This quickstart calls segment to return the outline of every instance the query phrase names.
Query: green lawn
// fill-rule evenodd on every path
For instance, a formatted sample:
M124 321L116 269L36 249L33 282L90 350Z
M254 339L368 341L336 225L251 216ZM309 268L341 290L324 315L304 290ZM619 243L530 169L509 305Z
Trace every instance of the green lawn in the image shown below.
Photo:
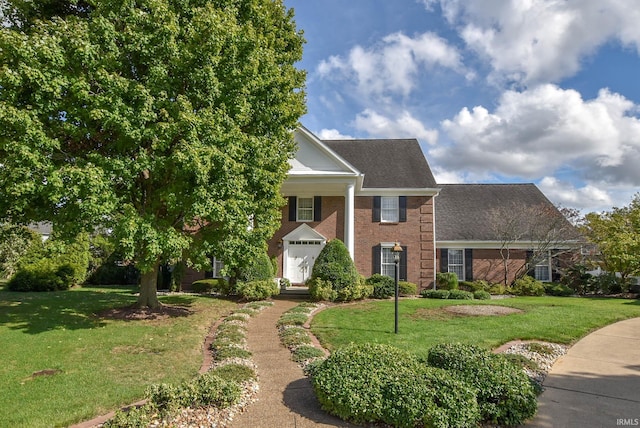
M206 297L179 295L161 297L162 302L183 307L189 313L162 320L127 321L99 318L95 314L106 309L126 306L135 302L132 288L79 288L68 291L45 293L17 293L0 290L0 427L40 427L63 426L82 421L142 398L146 387L152 383L184 381L196 375L202 361L202 343L211 323L237 306L234 302ZM61 370L56 375L32 376L41 370Z
M640 316L640 300L597 298L549 297L519 297L501 300L479 301L441 300L424 298L401 300L399 304L399 333L394 335L394 300L373 301L337 306L318 313L312 321L311 329L325 347L332 349L352 342L357 343L369 342L390 344L425 356L432 345L442 342L456 342L474 344L487 348L494 348L514 339L536 339L559 343L570 344L596 329L620 320ZM460 304L487 304L508 306L521 309L521 313L499 316L457 316L444 311L443 306Z

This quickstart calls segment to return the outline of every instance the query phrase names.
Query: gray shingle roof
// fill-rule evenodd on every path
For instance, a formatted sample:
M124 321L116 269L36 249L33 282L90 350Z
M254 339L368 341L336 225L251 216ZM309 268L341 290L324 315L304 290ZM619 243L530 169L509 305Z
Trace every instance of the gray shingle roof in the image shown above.
M433 175L417 140L413 139L359 139L357 140L322 140L326 145L351 164L361 172L365 174L363 187L368 188L435 188L436 184Z
M544 207L545 216L549 216L547 220L558 226L565 239L578 239L577 232L540 190L533 184L449 184L440 186L442 190L435 200L436 230L436 241L500 241L498 230L502 227L496 217L501 216L535 212L539 208ZM520 229L523 236L532 236L524 230ZM522 229L528 225L520 225Z

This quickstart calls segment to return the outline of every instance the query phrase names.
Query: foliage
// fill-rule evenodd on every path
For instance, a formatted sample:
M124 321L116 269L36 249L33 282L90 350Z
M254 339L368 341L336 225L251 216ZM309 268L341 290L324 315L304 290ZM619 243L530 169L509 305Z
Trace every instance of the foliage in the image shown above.
M231 363L214 367L210 371L210 373L228 381L232 381L237 383L241 383L256 379L257 376L255 370L244 364Z
M248 301L254 301L266 299L279 294L280 290L277 283L272 279L265 280L256 280L248 282L238 283L237 286L237 292L241 299Z
M150 426L152 421L152 416L156 411L155 406L151 403L145 403L145 405L132 407L126 410L118 410L112 418L106 421L102 426L106 428L144 428Z
M566 285L559 283L546 283L542 285L544 286L545 294L552 296L571 296L575 294L574 290Z
M479 300L489 300L491 299L491 295L489 292L482 290L478 290L473 293L473 298Z
M438 289L446 290L450 290L457 289L459 284L458 283L458 278L455 272L437 272L436 275L436 285Z
M225 408L234 404L240 398L241 390L239 386L236 382L226 380L217 375L209 372L200 375L193 380L179 385L163 384L154 384L148 389L146 394L151 403L161 411L172 411L181 408L191 407L192 408L210 406L214 406L220 408Z
M284 313L277 322L278 327L287 325L296 326L301 326L305 324L308 318L307 314L297 313Z
M290 287L291 285L291 283L289 279L285 278L280 278L279 282L280 286L282 289L286 289Z
M271 260L265 251L260 252L244 266L243 266L238 269L237 280L243 282L262 281L274 279L274 274L273 265Z
M454 289L450 290L449 294L448 299L463 300L471 300L474 298L474 294L471 292L462 290Z
M34 251L34 247L38 248L42 247L42 241L38 233L23 226L8 224L2 224L0 227L0 278L9 278L17 271L18 265L22 257L30 251Z
M302 345L295 347L292 351L292 360L296 362L301 363L312 359L324 357L324 352L312 345Z
M372 297L379 299L385 299L395 295L395 282L391 277L384 275L379 274L375 274L370 277L366 279L365 284L373 286L373 290Z
M344 419L358 423L383 422L398 427L412 427L420 425L440 427L459 426L475 426L478 421L478 409L473 390L454 380L445 373L424 366L411 354L388 345L368 344L350 345L338 349L325 360L309 367L312 384L323 409Z
M455 377L470 384L477 389L477 397L483 419L487 422L508 425L520 425L527 419L534 415L537 408L536 395L533 385L521 368L511 363L503 356L472 345L452 344L440 344L431 348L427 360L430 365L448 370Z
M411 282L405 281L399 281L398 285L399 289L399 294L403 296L414 296L417 294L417 290L418 290L417 284Z
M615 273L609 272L604 272L599 275L593 276L587 284L587 291L596 294L614 294L619 293L628 288L623 278L619 278Z
M450 294L450 290L441 290L425 289L421 291L421 296L425 298L436 299L448 299Z
M565 285L574 290L576 294L583 294L588 290L588 285L592 278L592 275L587 272L588 269L586 265L582 264L575 264L567 269L567 270L561 279L561 283Z
M196 293L205 293L218 292L224 289L226 282L224 278L209 278L207 279L197 280L192 283L191 286L192 291Z
M333 239L327 243L318 256L314 264L308 284L311 296L316 300L331 300L350 301L368 297L372 291L372 286L364 284L346 247L343 242L338 239ZM329 285L330 289L326 289Z
M600 253L600 263L605 271L619 273L624 283L629 276L640 275L640 194L636 194L629 205L621 208L615 207L611 211L599 214L591 213L585 216L586 221L583 231L591 242L596 245Z
M522 277L517 279L516 279L512 285L510 292L515 295L524 296L541 296L545 294L545 290L544 286L541 282L530 276L526 275Z
M70 288L74 271L72 266L68 265L53 266L50 264L41 263L37 265L30 265L20 269L7 283L7 289L12 291L23 292L28 292L33 291L40 292L49 291L66 290Z
M300 327L290 327L282 329L279 334L282 344L289 348L302 345L309 344L312 342L311 339L307 333L306 329Z
M230 270L243 266L263 250L264 242L279 226L281 204L280 183L285 179L295 147L291 131L305 111L304 72L294 67L302 57L303 35L296 29L293 14L280 1L250 0L239 2L214 2L163 0L142 3L105 0L86 2L79 0L51 10L19 1L25 8L14 9L5 2L7 16L0 34L0 156L2 163L0 170L0 221L29 222L54 219L54 229L67 236L100 228L111 231L117 250L142 271L139 306L157 306L156 275L159 265L185 259L202 268L209 253L219 256Z

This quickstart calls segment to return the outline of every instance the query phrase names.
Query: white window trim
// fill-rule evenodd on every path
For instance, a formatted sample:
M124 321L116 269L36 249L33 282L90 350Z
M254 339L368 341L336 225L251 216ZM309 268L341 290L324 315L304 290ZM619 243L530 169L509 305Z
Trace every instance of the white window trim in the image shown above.
M465 281L466 268L465 251L464 249L448 249L447 254L447 272L454 272L451 270L451 266L461 266L461 271L462 275L458 275L458 281ZM462 263L460 264L453 264L450 262L451 258L451 251L458 251L461 253L461 257Z
M296 199L296 221L299 222L313 222L314 220L314 215L315 209L314 202L314 197L312 196L297 196ZM310 209L311 215L311 219L301 219L300 216L300 200L302 199L310 199L311 201L311 205ZM306 211L309 208L305 208Z
M380 273L383 275L391 277L393 279L395 279L395 262L393 259L393 255L391 251L395 244L396 243L381 243L380 246L380 261L379 259ZM384 263L385 258L385 254L387 251L390 253L391 263ZM390 269L390 274L388 270L388 269Z
M380 196L380 223L398 223L400 215L399 214L400 209L399 196ZM384 200L390 201L394 200L395 204L395 211L393 219L386 219L384 213L385 213L384 204Z
M212 278L220 278L224 277L219 273L224 269L224 262L221 260L217 259L217 257L213 256L211 258Z
M551 254L552 253L548 252L546 258L542 261L534 266L534 278L539 281L544 282L551 282L552 278L552 265ZM547 268L547 278L545 279L539 279L537 273L538 267L543 268L543 267Z

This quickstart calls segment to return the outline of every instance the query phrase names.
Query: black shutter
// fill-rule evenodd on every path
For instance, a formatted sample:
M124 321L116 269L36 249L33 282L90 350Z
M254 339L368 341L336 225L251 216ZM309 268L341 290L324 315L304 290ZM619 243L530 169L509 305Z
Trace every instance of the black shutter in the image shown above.
M380 274L381 272L381 245L377 245L372 248L372 274Z
M406 212L407 206L407 197L405 196L399 196L399 222L406 222L407 220L407 216Z
M373 211L373 217L372 221L375 222L380 222L381 218L381 212L380 214L381 204L381 197L379 196L374 196L373 199L373 208L372 213Z
M441 249L440 260L440 272L444 273L449 271L448 270L448 249L444 248L446 249Z
M471 249L465 249L464 255L465 271L465 280L468 281L473 281L473 255L472 257L473 250Z
M314 221L318 222L321 221L321 200L322 200L321 196L314 196Z
M297 197L293 196L288 197L289 203L289 221L296 221L297 219Z
M407 261L408 259L407 248L406 246L402 246L402 253L400 254L399 271L399 280L403 281L407 281Z

